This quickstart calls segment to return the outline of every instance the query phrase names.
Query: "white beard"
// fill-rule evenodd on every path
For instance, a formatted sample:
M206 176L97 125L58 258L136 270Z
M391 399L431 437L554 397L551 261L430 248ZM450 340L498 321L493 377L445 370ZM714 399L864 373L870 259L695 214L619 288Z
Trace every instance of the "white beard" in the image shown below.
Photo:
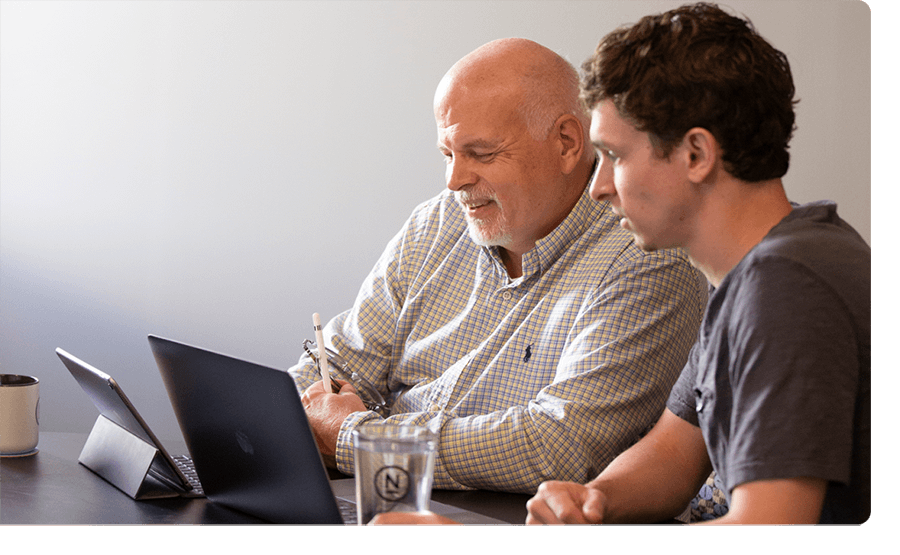
M465 215L469 236L473 242L480 246L495 246L504 247L511 244L511 234L502 210L502 204L492 195L488 197L481 197L482 200L494 201L499 209L499 215L492 219L478 219ZM467 192L463 193L457 192L455 196L457 202L464 208L468 202L473 202L474 197Z
M468 230L469 235L473 242L480 246L492 246L507 247L511 242L511 236L509 232L504 229L502 224L495 224L493 230L481 225L485 222L476 222L467 218Z

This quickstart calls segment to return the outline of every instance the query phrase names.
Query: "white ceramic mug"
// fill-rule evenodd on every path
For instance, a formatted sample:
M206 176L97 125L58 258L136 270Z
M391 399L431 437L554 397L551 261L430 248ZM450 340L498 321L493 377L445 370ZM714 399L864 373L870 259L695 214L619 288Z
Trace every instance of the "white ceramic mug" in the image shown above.
M0 374L0 456L21 456L31 454L36 451L39 437L39 380L31 376Z

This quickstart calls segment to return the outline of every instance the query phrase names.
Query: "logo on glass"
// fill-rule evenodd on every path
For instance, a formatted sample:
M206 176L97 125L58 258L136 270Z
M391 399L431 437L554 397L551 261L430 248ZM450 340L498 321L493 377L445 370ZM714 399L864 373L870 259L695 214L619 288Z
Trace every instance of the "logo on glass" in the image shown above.
M403 498L407 495L409 488L409 474L405 469L395 466L388 466L379 469L375 476L375 489L378 496L385 500L390 502L397 501Z

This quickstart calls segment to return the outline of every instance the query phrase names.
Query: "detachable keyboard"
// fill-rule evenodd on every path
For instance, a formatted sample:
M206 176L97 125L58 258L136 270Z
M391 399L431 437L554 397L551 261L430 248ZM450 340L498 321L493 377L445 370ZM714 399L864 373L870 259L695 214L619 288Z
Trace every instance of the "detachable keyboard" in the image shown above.
M188 455L178 455L172 457L172 458L176 465L188 480L193 489L193 492L200 495L205 495L194 466L193 461Z

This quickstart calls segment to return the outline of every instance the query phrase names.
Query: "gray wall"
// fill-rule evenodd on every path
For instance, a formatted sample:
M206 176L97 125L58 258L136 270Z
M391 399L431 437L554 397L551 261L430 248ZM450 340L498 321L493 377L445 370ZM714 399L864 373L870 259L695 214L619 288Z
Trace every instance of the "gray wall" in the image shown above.
M669 1L347 2L136 2L3 2L0 8L0 372L34 374L42 380L42 428L49 431L88 431L97 413L53 353L60 346L115 376L161 438L181 437L145 339L148 332L169 336L284 369L296 361L303 338L312 338L311 313L329 318L351 305L360 282L415 205L443 189L443 163L437 149L431 105L434 88L448 66L476 47L497 37L522 36L541 42L580 66L604 33L641 16L681 4ZM790 57L801 101L786 188L793 200L835 199L843 216L870 241L870 9L861 1L732 1L727 4L751 17L763 34Z

